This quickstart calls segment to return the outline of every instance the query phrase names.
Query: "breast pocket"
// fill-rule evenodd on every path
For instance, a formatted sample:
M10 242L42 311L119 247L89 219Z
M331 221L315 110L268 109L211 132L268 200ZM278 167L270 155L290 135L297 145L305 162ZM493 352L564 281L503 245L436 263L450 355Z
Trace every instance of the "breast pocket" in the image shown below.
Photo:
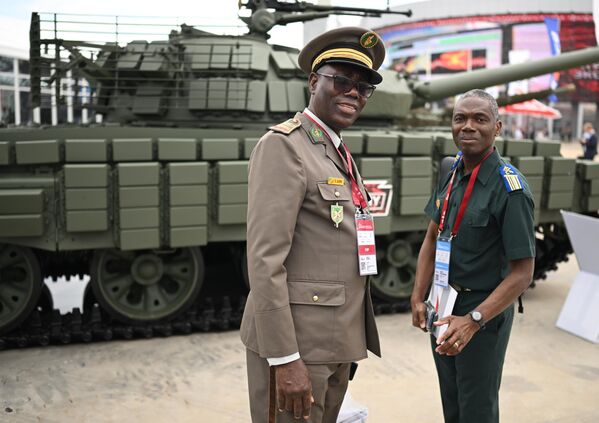
M459 229L458 236L460 246L469 251L479 251L481 246L489 235L488 229L490 216L488 212L483 210L472 209L467 211Z
M351 198L351 193L348 192L346 185L331 185L324 182L318 182L317 184L319 192L323 200L328 201L349 201Z

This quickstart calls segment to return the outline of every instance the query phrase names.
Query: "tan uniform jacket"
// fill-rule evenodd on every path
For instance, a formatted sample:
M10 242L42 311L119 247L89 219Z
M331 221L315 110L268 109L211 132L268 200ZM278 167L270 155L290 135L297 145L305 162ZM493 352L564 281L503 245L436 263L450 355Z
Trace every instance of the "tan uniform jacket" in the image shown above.
M308 117L298 112L295 117L296 126L302 125L287 134L283 124L262 137L253 151L249 166L249 196L247 230L248 271L251 289L247 302L241 326L241 338L246 347L265 358L287 356L298 351L305 362L314 364L355 361L367 357L366 349L380 356L380 348L367 278L359 276L354 216L355 208L352 201L350 180L345 167L335 147ZM337 229L331 218L331 204L343 205L344 217ZM329 177L344 178L343 186L327 184ZM364 188L354 163L354 171L364 194Z

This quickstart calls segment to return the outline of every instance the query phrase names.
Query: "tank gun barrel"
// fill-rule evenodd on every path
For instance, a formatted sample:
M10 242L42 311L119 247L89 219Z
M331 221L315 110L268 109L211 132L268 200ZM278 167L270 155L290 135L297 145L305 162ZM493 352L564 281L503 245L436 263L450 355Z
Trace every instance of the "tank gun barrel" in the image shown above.
M333 14L343 14L343 12L347 12L361 16L378 17L383 13L388 14L398 14L411 17L412 10L402 11L394 11L389 8L385 9L375 9L354 7L338 6L329 6L319 5L303 1L285 2L278 0L248 0L244 3L240 2L240 6L245 7L253 11L263 7L275 10L279 12L308 12L312 11L321 12L329 12Z
M247 0L244 2L240 0L239 4L239 8L245 8L251 11L251 16L240 16L240 19L246 23L251 33L256 34L260 34L268 39L268 31L277 25L283 25L294 22L304 22L327 17L331 15L346 15L366 17L379 17L383 14L400 14L410 17L412 13L411 10L405 11L394 11L389 8L383 9L376 9L355 7L337 6L324 6L302 1L289 2L277 0Z
M323 18L329 17L332 13L328 12L305 12L301 14L290 14L278 17L277 22L278 25L285 25L289 23L302 22Z
M507 65L492 69L483 69L442 78L432 81L414 83L412 89L416 97L411 107L421 107L425 102L438 100L465 92L472 89L488 87L524 79L549 73L568 69L592 63L599 62L599 47L593 47L566 53L556 56L519 64Z
M574 84L569 84L562 87L559 87L555 89L549 89L531 92L522 94L518 94L510 96L501 96L497 98L497 102L499 107L515 104L534 99L541 99L546 98L551 95L556 95L569 93L574 92L576 88Z

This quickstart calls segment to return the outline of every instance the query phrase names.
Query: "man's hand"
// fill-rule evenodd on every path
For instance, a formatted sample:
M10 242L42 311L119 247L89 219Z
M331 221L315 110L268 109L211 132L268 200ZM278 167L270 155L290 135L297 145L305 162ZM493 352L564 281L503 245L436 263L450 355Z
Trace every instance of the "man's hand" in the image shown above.
M419 328L425 332L427 332L426 323L426 305L421 301L413 301L411 305L412 315L412 322L413 326Z
M469 315L463 316L455 316L451 315L438 320L433 324L436 326L448 325L447 329L437 340L437 347L434 351L440 354L452 356L459 354L469 342L473 336L481 327L471 319Z
M307 420L310 416L311 406L314 401L312 394L312 387L307 368L302 360L300 359L283 365L275 366L276 380L277 398L278 408L280 412L287 411L293 413L295 419L301 419L302 417Z

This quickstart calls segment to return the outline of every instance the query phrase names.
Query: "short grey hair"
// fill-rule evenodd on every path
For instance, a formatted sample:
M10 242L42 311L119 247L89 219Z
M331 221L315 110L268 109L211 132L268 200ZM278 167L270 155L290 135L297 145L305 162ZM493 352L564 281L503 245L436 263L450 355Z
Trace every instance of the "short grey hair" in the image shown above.
M473 89L463 94L458 100L459 101L466 98L473 97L479 98L484 100L488 102L491 109L493 115L496 121L499 121L499 116L498 105L496 99L491 95L485 91L481 89Z

